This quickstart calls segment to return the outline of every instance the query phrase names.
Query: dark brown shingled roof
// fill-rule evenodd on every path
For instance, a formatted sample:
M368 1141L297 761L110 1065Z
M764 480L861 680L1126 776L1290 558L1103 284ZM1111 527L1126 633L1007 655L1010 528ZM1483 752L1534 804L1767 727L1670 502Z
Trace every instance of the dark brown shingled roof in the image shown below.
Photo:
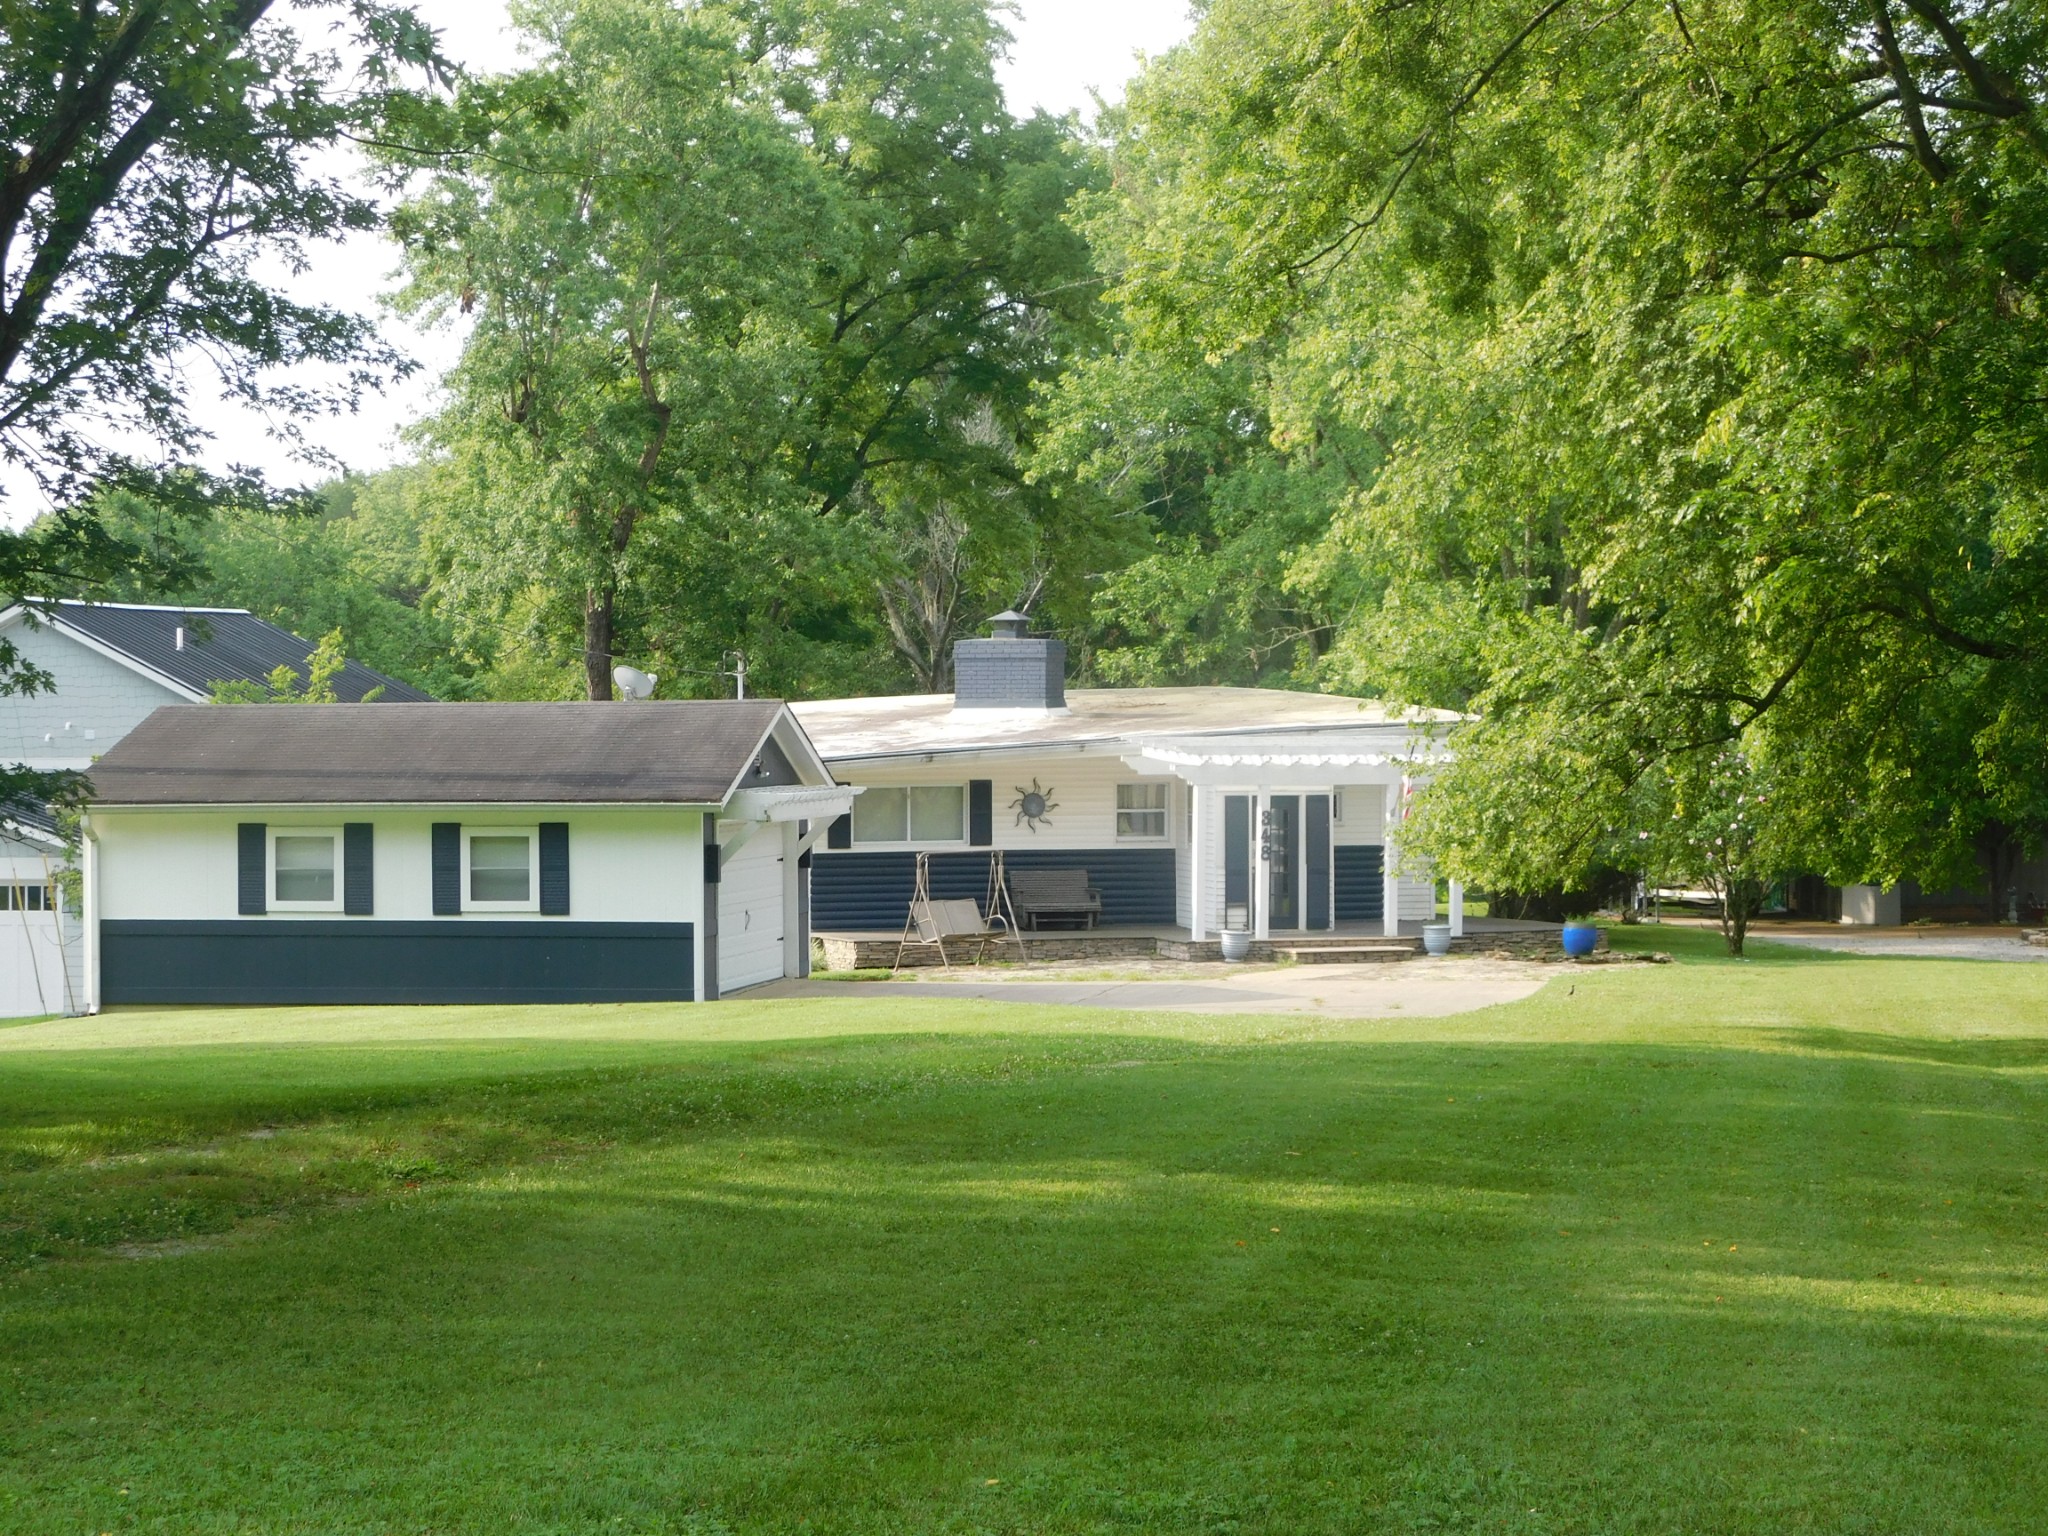
M91 768L94 802L108 805L447 804L494 803L722 803L784 709L776 700L592 703L380 703L365 705L187 705L160 707Z

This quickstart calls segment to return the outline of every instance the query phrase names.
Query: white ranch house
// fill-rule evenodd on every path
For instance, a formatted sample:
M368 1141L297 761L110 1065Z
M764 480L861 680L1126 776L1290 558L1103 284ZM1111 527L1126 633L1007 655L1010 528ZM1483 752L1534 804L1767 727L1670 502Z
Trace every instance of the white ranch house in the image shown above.
M928 859L933 896L983 898L991 854L1001 853L1006 871L1082 870L1100 898L1100 927L1154 929L1160 938L1211 941L1228 925L1267 940L1351 932L1398 936L1436 915L1436 885L1424 874L1396 872L1400 819L1413 784L1441 755L1457 716L1443 712L1391 712L1374 701L1295 692L1225 687L1066 690L1062 642L1026 636L1021 616L1000 615L993 637L959 644L954 694L798 703L794 712L836 777L863 790L848 819L833 828L812 869L814 923L820 934L873 937L901 932L920 853Z

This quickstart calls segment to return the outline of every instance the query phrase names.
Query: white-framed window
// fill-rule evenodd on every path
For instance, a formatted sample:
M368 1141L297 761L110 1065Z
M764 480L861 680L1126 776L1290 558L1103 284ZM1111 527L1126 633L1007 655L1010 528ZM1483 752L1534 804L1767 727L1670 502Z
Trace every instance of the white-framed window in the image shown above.
M958 784L902 787L870 787L855 799L853 810L853 841L858 844L965 842L966 834L966 788Z
M1121 782L1117 787L1116 837L1121 841L1164 841L1168 834L1170 783L1166 781Z
M966 790L964 785L914 786L909 795L911 840L917 842L957 842L965 840Z
M282 911L340 911L342 904L341 831L337 828L309 828L274 826L268 829L268 869L269 907Z
M0 911L42 913L56 910L56 892L53 886L42 883L29 884L0 884Z
M463 906L465 911L513 912L538 911L537 827L464 827L463 832Z

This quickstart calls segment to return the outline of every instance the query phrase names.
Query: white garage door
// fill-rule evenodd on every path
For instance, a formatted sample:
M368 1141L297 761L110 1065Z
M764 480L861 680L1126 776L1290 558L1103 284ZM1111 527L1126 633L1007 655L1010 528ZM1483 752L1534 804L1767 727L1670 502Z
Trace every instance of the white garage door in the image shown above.
M60 941L57 916L51 913L0 910L0 1018L60 1014L71 1010L71 991L66 978L66 955Z
M784 894L781 826L772 824L758 831L721 870L719 893L718 978L721 991L728 992L784 976Z

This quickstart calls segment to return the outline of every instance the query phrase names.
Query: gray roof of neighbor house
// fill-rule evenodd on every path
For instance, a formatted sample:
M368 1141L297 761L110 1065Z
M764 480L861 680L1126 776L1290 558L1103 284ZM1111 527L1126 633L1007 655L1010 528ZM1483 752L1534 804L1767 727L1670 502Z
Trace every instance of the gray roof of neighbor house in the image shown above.
M721 805L760 758L766 737L786 712L777 700L331 705L166 706L155 711L92 767L93 801L101 805L467 804L660 803ZM788 782L788 769L773 751L763 779Z
M88 636L175 683L204 696L216 681L264 682L279 665L291 667L303 683L314 643L242 610L113 604L65 600L35 605L37 611ZM381 688L379 702L428 702L432 696L350 659L331 684L340 703L360 702L366 694Z
M1370 727L1393 739L1445 730L1463 718L1451 711L1394 708L1381 701L1288 690L1235 687L1159 687L1127 689L1071 689L1060 709L957 709L951 694L859 698L798 703L792 708L819 751L830 761L1011 749L1029 751L1202 735L1234 736L1252 733L1353 732Z
M54 839L60 835L57 819L49 805L37 798L25 794L0 798L0 826L15 824L26 831Z

